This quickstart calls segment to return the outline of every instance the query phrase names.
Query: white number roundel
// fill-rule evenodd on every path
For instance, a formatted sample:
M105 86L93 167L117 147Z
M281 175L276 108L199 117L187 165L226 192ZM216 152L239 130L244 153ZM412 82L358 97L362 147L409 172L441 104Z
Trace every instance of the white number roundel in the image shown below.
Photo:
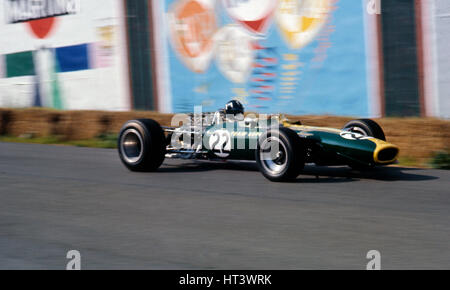
M360 140L369 139L370 137L362 135L362 134L356 132L346 131L342 131L340 134L341 137L348 140Z
M215 155L221 158L225 158L229 156L231 151L231 143L232 141L230 132L226 130L216 130L211 136L209 140L209 148L214 151Z

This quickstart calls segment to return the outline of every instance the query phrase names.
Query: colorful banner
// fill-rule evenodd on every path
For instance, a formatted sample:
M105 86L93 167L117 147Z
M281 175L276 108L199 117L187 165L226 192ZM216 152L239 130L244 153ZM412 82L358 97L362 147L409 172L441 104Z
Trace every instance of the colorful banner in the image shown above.
M0 56L3 61L3 66L0 62L0 96L0 107L17 107L40 106L65 109L130 110L130 102L128 65L126 57L126 42L124 9L122 1L100 0L93 1L85 0L0 0Z
M171 97L171 112L187 112L192 110L194 105L203 105L205 110L214 111L233 98L238 99L244 103L248 111L271 113L310 114L325 114L366 116L370 114L368 91L367 59L365 39L364 1L332 0L165 0L160 12L165 15L167 27L158 29L167 32L163 37L168 44L164 53L168 58L160 57L167 60L166 77L159 76L166 91L162 93L162 97Z

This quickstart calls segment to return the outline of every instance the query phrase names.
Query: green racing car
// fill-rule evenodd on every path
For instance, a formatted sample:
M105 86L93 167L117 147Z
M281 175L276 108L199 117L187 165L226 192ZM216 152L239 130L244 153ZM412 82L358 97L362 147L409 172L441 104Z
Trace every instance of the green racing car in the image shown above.
M387 142L382 128L373 120L363 119L351 121L341 129L305 126L298 122L291 122L286 118L276 115L244 116L244 106L234 99L223 109L213 113L201 113L176 115L172 123L178 125L173 127L164 127L150 119L129 120L121 129L118 140L118 149L120 158L124 165L132 171L157 171L166 158L196 159L203 160L240 160L255 161L261 173L268 179L275 182L293 180L300 174L306 164L313 163L320 166L329 166L346 165L359 170L396 163L400 148Z

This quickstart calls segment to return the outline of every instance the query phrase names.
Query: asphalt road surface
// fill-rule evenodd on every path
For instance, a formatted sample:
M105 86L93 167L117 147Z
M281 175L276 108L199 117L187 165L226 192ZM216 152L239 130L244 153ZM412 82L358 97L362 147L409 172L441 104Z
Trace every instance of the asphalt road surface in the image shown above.
M366 255L369 250L378 250L381 254L381 268L386 269L450 269L450 172L390 167L367 173L356 172L345 167L331 168L307 167L305 173L296 182L283 184L268 182L250 163L212 163L169 160L158 173L133 173L126 170L119 160L115 150L109 150L56 146L0 143L0 269L66 269L66 252L73 249L80 251L82 269L365 269L368 262Z

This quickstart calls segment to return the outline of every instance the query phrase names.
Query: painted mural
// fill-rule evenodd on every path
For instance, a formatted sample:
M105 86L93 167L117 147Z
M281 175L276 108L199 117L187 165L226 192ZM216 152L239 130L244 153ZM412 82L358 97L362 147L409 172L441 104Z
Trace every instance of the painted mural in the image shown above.
M165 0L160 8L165 16L165 36L167 43L167 68L169 79L164 96L171 97L171 112L190 112L194 105L203 105L205 110L215 110L232 98L241 100L249 111L270 113L313 114L327 114L365 116L370 114L368 91L367 60L365 42L364 1L338 0Z

